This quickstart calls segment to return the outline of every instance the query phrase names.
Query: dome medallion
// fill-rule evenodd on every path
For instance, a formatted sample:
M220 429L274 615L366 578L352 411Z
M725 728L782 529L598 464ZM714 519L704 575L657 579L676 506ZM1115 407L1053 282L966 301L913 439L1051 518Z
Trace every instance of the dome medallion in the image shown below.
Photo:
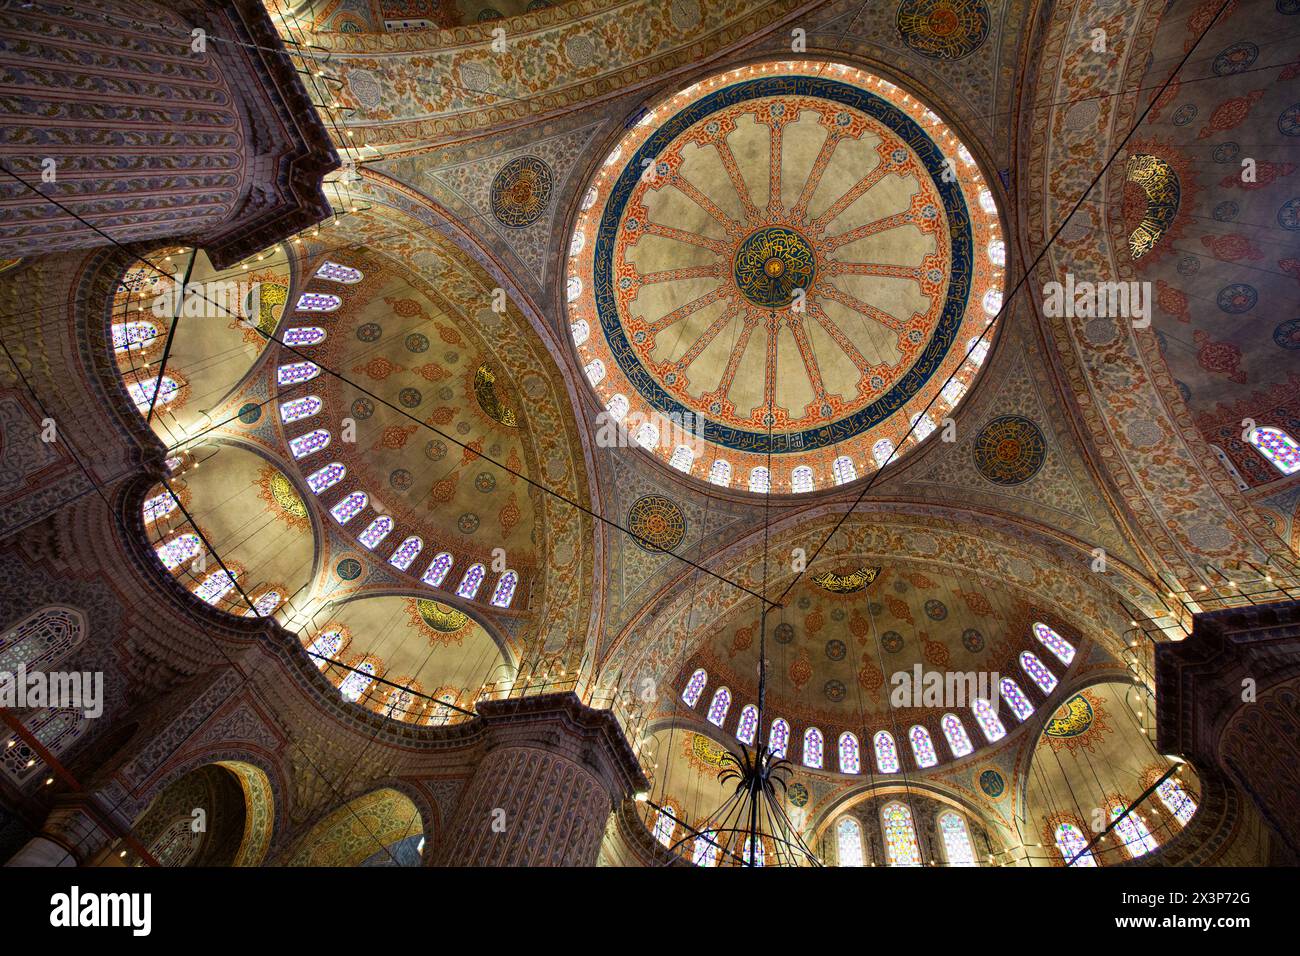
M803 61L757 64L710 77L660 103L629 130L598 171L583 201L571 243L565 290L577 350L600 401L638 443L682 472L743 490L785 493L842 484L904 454L959 403L988 348L972 348L997 313L1003 292L1005 252L994 198L970 152L936 114L904 90L869 73L841 64ZM930 422L911 426L929 405Z

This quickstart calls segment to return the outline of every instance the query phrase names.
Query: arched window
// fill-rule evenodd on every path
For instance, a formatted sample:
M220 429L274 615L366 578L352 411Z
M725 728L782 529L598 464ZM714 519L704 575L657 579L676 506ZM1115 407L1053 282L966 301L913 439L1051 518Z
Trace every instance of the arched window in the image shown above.
M987 248L987 254L989 259L992 264L1000 268L1005 266L1006 258L1006 251L1005 242L1000 239L994 239L989 242Z
M127 383L127 390L134 404L142 414L148 413L155 389L158 388L158 398L153 404L158 407L163 406L173 401L180 393L181 385L177 379L172 376L165 375L160 378L150 377L146 380Z
M972 704L972 710L985 736L990 742L994 742L1005 736L1005 728L989 702L982 698L975 698Z
M884 806L881 810L888 866L921 866L920 851L912 821L912 815L906 806L896 801Z
M161 328L153 322L143 320L112 324L111 337L114 350L119 352L143 349L151 345L161 337Z
M600 359L595 359L584 366L584 371L590 383L593 387L598 384L604 379L606 372L604 364Z
M793 469L791 475L791 483L792 491L796 493L804 493L813 491L815 486L813 472L810 466L802 465Z
M707 720L717 726L722 726L731 703L731 695L729 689L724 686L716 690L707 713Z
M736 733L737 739L745 745L753 745L756 735L758 715L757 708L751 704L745 706L741 712Z
M873 738L873 747L875 752L877 766L880 773L887 774L899 772L899 761L894 739L891 734L885 731L878 731Z
M159 559L167 570L172 571L191 560L199 554L202 548L201 539L198 534L188 532L176 536L168 542L158 547L156 553Z
M674 818L676 814L675 808L668 804L658 810L654 830L654 836L659 843L666 847L671 846L676 827L676 822Z
M474 599L480 587L485 575L484 565L476 563L467 570L458 587L456 592L458 596L467 599Z
M278 366L277 371L277 385L286 386L296 384L313 379L320 373L320 367L313 362L303 361Z
M566 298L568 302L572 302L579 298L582 292L583 286L581 278L577 276L569 276L566 282Z
M758 466L751 469L749 476L749 490L754 493L766 494L770 492L770 472L765 466Z
M648 450L653 450L657 447L659 439L659 431L653 423L646 421L638 428L633 437L636 444Z
M950 749L955 758L961 758L973 752L973 745L959 717L949 712L942 719L942 728Z
M682 472L689 472L693 463L694 457L694 453L690 447L685 445L681 445L676 447L670 459L670 466Z
M1249 441L1282 475L1290 475L1300 471L1300 446L1291 436L1281 429L1269 426L1253 428L1249 435Z
M778 759L784 759L787 754L789 742L790 728L788 722L781 718L776 718L771 726L768 744L769 751Z
M433 559L422 576L423 583L436 587L441 585L453 565L453 558L448 552L440 552Z
M588 322L584 319L579 319L570 325L571 335L575 345L580 346L584 344L588 339L590 335L590 327Z
M1055 828L1054 839L1063 860L1068 866L1081 867L1096 867L1097 863L1091 852L1085 851L1088 842L1078 827L1068 822L1062 822Z
M295 307L298 311L317 312L331 312L337 309L341 304L341 298L337 295L321 293L302 293L299 297Z
M301 459L324 449L330 444L331 438L330 431L323 429L316 429L294 438L289 441L289 447L294 459Z
M244 615L251 617L265 617L271 615L281 605L283 598L279 591L273 589L263 592L253 603L253 607Z
M458 693L448 691L435 695L437 703L433 705L428 716L425 721L428 726L445 726L457 713L450 705L454 705L458 698Z
M12 674L22 667L31 672L49 670L68 657L85 638L85 621L80 613L68 608L53 606L41 609L29 615L12 628L0 635L0 671Z
M315 345L325 340L326 332L323 328L314 326L301 326L285 330L282 339L286 345L298 347Z
M709 481L714 484L721 487L728 487L731 479L731 466L729 462L721 459L717 459L712 463L709 473Z
M423 545L422 539L417 536L410 536L402 542L389 559L390 564L400 570L405 571L409 568L422 549Z
M974 337L967 342L967 356L969 361L977 367L981 365L986 358L989 350L989 343L985 338L979 337Z
M314 416L321 410L322 402L318 396L310 395L280 403L280 409L282 422L288 424Z
M961 399L964 394L966 388L965 384L956 378L952 378L946 383L941 391L941 395L945 402L951 407L955 407Z
M707 829L695 838L692 854L692 861L695 866L710 867L716 866L721 848L717 843L717 835L715 830Z
M236 573L224 569L220 569L208 575L193 591L196 596L207 603L215 605L234 588Z
M368 495L364 492L359 491L348 494L330 509L331 516L340 524L346 524L365 508L368 502Z
M178 503L170 491L164 491L146 500L142 509L143 520L147 524L152 523L170 514L177 509Z
M394 522L390 516L380 515L374 519L358 537L361 544L368 549L373 549L393 530Z
M334 462L307 476L307 482L311 491L318 495L340 481L346 474L346 468L342 463Z
M508 608L513 600L518 580L518 574L512 570L506 570L497 580L491 600L491 604L498 607Z
M86 730L88 718L82 709L43 708L24 721L27 729L47 752L57 758L67 751L70 747ZM10 776L19 781L37 773L43 763L43 757L23 738L15 734L0 743L0 765Z
M1018 719L1023 722L1033 714L1033 707L1016 682L1010 678L1002 678L1000 682L1000 691L1002 696L1008 703Z
M326 261L315 272L314 277L346 284L354 284L362 280L363 274L360 270L330 261Z
M840 735L838 742L839 768L842 773L857 774L861 772L860 746L857 737L850 732L845 732Z
M982 306L987 315L996 316L1002 307L1003 297L1001 290L994 288L986 291L982 301Z
M629 403L627 397L621 394L615 394L609 401L606 406L606 411L615 422L622 422L628 414L629 408Z
M857 820L850 816L845 816L836 824L836 836L838 863L840 867L861 867L865 866L862 829Z
M937 429L934 421L928 413L920 413L912 416L911 421L911 436L915 442L921 442Z
M383 715L391 719L402 721L411 720L415 696L409 689L394 688L390 692L382 709Z
M878 468L883 468L891 459L895 452L895 446L893 442L888 439L880 439L872 445L872 456Z
M751 838L743 834L741 836L743 866L763 867L765 862L765 848L761 836ZM751 853L753 858L751 863Z
M935 766L938 760L930 735L924 726L914 725L909 731L909 738L916 763L922 768L927 768Z
M1114 805L1110 811L1111 820L1115 822L1114 831L1118 834L1130 857L1137 858L1158 848L1158 844L1136 811L1129 812L1123 819L1119 819L1125 808L1121 805Z
M1181 784L1171 776L1157 786L1157 793L1166 807L1184 827L1189 823L1196 811L1197 805L1192 797L1186 793Z
M1033 652L1025 651L1020 656L1019 660L1022 667L1025 671L1045 694L1050 694L1057 685L1057 680L1051 672Z
M852 458L845 456L840 456L835 459L832 465L832 472L836 484L841 485L856 479L856 469Z
M374 661L364 660L353 670L348 673L339 686L339 691L343 698L351 702L358 701L373 681L373 677L377 669Z
M568 256L576 256L581 252L585 245L585 233L580 230L575 230L571 237Z
M803 738L803 761L804 765L811 768L818 769L823 766L823 737L820 731L814 727L809 727L805 732Z
M1034 633L1038 640L1042 643L1064 664L1068 666L1072 661L1075 654L1075 648L1050 627L1043 623L1037 621L1033 626Z
M324 631L317 636L308 648L308 653L319 669L324 670L329 666L331 660L336 660L343 644L343 631L336 629Z
M692 675L682 694L682 699L688 707L695 707L698 702L707 682L707 672L702 669L697 669Z
M949 866L976 866L973 848L965 821L962 816L951 810L940 815L938 819L938 827L944 844L946 860Z

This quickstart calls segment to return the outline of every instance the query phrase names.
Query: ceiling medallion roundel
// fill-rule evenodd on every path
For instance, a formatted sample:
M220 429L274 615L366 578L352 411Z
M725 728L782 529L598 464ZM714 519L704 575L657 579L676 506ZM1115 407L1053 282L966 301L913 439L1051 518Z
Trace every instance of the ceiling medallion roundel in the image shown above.
M490 200L494 216L504 225L519 228L529 225L539 219L549 203L554 179L551 169L545 162L535 156L524 156L513 159L506 163L494 178L490 188Z
M678 505L666 496L651 493L636 500L629 510L627 521L628 528L636 536L633 540L644 550L654 553L671 551L682 542L686 531L686 520Z
M1046 459L1046 443L1040 428L1028 418L1010 415L996 418L987 423L975 439L974 450L975 466L982 476L995 484L1014 485L1027 481L1039 471Z
M897 11L897 26L906 45L916 52L934 59L954 60L964 58L977 50L987 38L990 24L990 12L984 0L903 0Z
M685 473L744 491L786 493L829 487L864 476L925 438L932 429L917 420L927 409L934 425L962 399L987 349L972 349L991 324L1003 299L1005 254L996 202L971 153L938 114L894 84L851 66L813 60L755 64L710 77L659 103L626 133L595 174L574 226L564 287L575 346L601 403L639 445Z

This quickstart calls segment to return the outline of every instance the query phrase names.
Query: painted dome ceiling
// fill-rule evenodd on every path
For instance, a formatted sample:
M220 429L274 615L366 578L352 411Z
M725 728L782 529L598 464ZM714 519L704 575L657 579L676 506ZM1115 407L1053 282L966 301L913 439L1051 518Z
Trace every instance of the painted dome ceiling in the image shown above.
M770 490L779 493L831 486L867 473L922 439L960 401L983 359L1002 297L1005 255L994 198L969 151L936 113L892 83L844 65L808 61L751 65L699 82L648 111L608 156L587 192L572 236L566 294L574 343L600 402L636 442L685 473L737 488L767 491L762 468L770 468ZM791 475L800 465L811 469L811 484Z

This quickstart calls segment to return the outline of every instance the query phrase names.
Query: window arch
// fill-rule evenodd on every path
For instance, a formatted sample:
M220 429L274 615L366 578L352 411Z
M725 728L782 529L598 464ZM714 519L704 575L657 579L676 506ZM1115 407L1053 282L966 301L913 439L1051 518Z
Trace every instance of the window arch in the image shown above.
M299 297L295 307L297 311L318 312L332 312L340 307L342 299L337 295L325 293L302 293Z
M423 583L435 587L440 587L454 563L451 555L445 551L437 554L430 563L422 576Z
M732 470L729 462L721 459L716 459L711 465L709 473L709 481L714 484L721 487L728 487L731 480Z
M330 261L325 261L316 271L313 277L346 284L355 284L363 278L363 274L360 270Z
M822 733L815 727L808 727L803 736L803 762L805 766L815 769L820 769L823 765L823 755L824 743Z
M1010 678L1005 677L1000 680L1000 691L1003 698L1007 701L1017 718L1022 722L1028 719L1033 714L1033 707L1017 683Z
M1110 815L1114 825L1114 830L1119 836L1131 858L1136 858L1158 849L1158 844L1136 811L1132 811L1120 819L1125 809L1123 805L1118 804L1111 807Z
M852 481L856 479L856 469L852 458L845 456L840 456L835 459L832 464L832 473L836 484L841 485Z
M322 401L318 396L310 395L280 403L281 421L286 424L311 417L319 413L322 407Z
M692 856L692 863L697 866L708 867L716 867L721 847L716 843L717 835L714 829L707 829L695 838Z
M814 475L811 466L801 465L793 469L791 473L791 483L792 491L796 493L804 493L813 491L815 487Z
M576 346L581 346L587 341L590 335L590 324L584 319L579 319L571 324L570 328L572 338Z
M989 742L995 742L1006 735L1005 727L997 716L991 704L983 698L975 698L972 704L972 709L985 736Z
M1253 428L1249 434L1249 443L1283 475L1290 475L1300 471L1300 445L1287 433L1281 429L1269 426Z
M929 732L922 725L914 725L909 731L909 737L914 757L919 767L926 768L936 766L938 759Z
M606 372L604 364L600 359L595 359L584 366L584 371L590 383L593 387L598 384L604 379Z
M577 276L569 276L566 282L566 300L571 303L581 296L583 285L581 278Z
M659 439L659 432L657 427L651 422L648 421L641 424L635 433L633 439L637 445L648 450L653 450L657 447Z
M313 493L318 495L339 482L346 474L346 468L341 462L334 462L325 466L307 477L308 486Z
M836 826L836 837L838 864L842 867L865 867L865 857L863 845L863 836L861 826L853 816L844 816Z
M676 827L676 821L674 817L678 814L671 804L667 804L658 810L654 830L654 836L659 843L666 847L671 846Z
M877 766L880 773L887 774L899 772L899 764L897 751L894 740L891 734L883 730L876 733L873 739L873 745L875 753Z
M983 362L986 358L989 350L989 343L985 338L979 337L974 337L967 342L967 356L969 361L976 366L981 366Z
M619 394L615 394L609 401L606 406L606 411L615 422L622 422L628 413L629 409L629 402L625 395Z
M933 433L937 427L934 421L928 413L919 413L912 416L911 423L912 427L911 432L912 439L919 443Z
M390 557L389 563L400 570L405 571L409 568L422 549L423 545L422 539L418 536L410 536L403 541Z
M364 509L368 502L368 495L361 490L347 495L334 505L330 510L331 515L340 525L345 525Z
M955 758L961 758L973 752L974 747L959 717L951 712L942 717L942 728L950 749Z
M1064 664L1068 666L1072 661L1075 654L1075 647L1064 639L1052 628L1041 622L1035 622L1033 626L1033 631L1037 639L1043 644Z
M839 736L838 745L839 768L842 773L857 774L861 772L861 759L859 742L855 735L850 732L844 732Z
M374 519L358 537L361 544L368 549L373 550L392 530L394 526L394 521L390 515L380 515Z
M83 710L68 708L43 708L24 721L26 728L49 754L57 758L66 752L76 740L85 733L88 718ZM42 756L24 739L15 733L0 744L0 765L10 776L19 781L37 773L43 762Z
M1022 668L1045 694L1050 694L1057 685L1057 679L1035 654L1029 650L1021 653L1019 660Z
M757 708L750 703L742 709L737 728L736 737L742 744L753 745L757 728L758 715Z
M197 533L187 532L176 536L154 550L165 569L171 571L175 570L198 555L202 548L201 538Z
M670 466L680 471L689 473L693 464L694 456L694 452L689 446L683 445L679 445L675 449L670 459Z
M414 717L413 707L415 703L415 696L409 688L405 687L391 689L382 708L381 713L388 718L400 721L409 721ZM410 679L397 681L397 683L406 684Z
M708 721L716 726L722 726L731 703L731 692L724 686L717 689L714 694L706 716Z
M951 407L955 407L963 397L966 387L964 383L958 379L952 377L944 386L941 391L941 395L945 402Z
M281 593L275 589L271 589L264 592L253 602L253 607L244 615L250 617L267 617L274 613L279 607L283 600Z
M485 576L485 570L483 564L475 563L467 570L455 593L460 597L471 600L475 598Z
M881 811L887 860L889 866L921 866L921 857L911 814L907 807L898 802L891 802L883 807Z
M194 590L196 597L211 605L215 605L235 587L237 572L219 569L209 574Z
M286 386L301 383L315 378L320 373L320 367L313 362L303 361L282 365L277 368L277 385Z
M367 659L359 663L354 670L347 673L347 675L339 685L339 691L345 700L355 702L359 700L373 681L373 677L377 672L377 665L371 660Z
M181 393L183 384L177 376L164 375L159 378L150 377L143 381L128 382L127 390L138 411L146 415L152 403L155 407L165 406L175 400ZM157 389L157 400L153 399L155 388Z
M119 352L148 349L162 336L161 327L147 319L113 324L111 328L111 337L114 350Z
M315 345L325 340L326 330L317 326L300 326L287 329L283 334L282 339L286 345L298 347Z
M883 468L891 459L895 452L895 445L890 439L880 439L872 445L872 456L878 468Z
M291 453L295 459L300 459L316 453L324 449L331 443L331 433L325 429L315 429L289 440L289 446Z
M345 634L341 629L335 628L324 631L316 637L307 649L309 655L320 670L325 670L329 665L331 660L336 660L345 642Z
M752 839L742 833L741 837L742 849L742 861L745 866L763 867L765 863L765 848L763 838L759 836ZM753 859L751 863L751 847Z
M162 492L146 500L142 508L142 516L145 523L150 524L170 514L178 508L178 501L168 489Z
M491 600L491 604L498 607L508 608L513 600L518 581L518 576L516 571L507 569L497 580Z
M756 466L750 470L748 483L750 492L757 493L766 494L770 492L770 471L764 466Z
M1067 866L1080 867L1096 867L1097 863L1091 852L1085 850L1088 842L1081 831L1075 824L1068 822L1061 822L1054 830L1054 840L1063 860Z
M703 669L697 669L692 675L682 694L682 699L688 707L695 707L698 702L707 682L707 672Z
M781 718L776 718L771 725L768 746L771 753L778 759L783 759L787 756L789 741L790 728L788 722Z
M951 866L963 866L968 867L977 865L966 822L961 815L951 810L939 815L938 826L944 846L946 862Z
M1178 819L1179 823L1185 826L1190 822L1197 809L1197 804L1176 779L1170 777L1163 781L1157 788L1157 794L1168 810Z
M51 669L67 658L83 641L86 633L84 617L77 611L67 607L51 606L37 610L0 635L0 671L15 672L21 666L30 672Z

